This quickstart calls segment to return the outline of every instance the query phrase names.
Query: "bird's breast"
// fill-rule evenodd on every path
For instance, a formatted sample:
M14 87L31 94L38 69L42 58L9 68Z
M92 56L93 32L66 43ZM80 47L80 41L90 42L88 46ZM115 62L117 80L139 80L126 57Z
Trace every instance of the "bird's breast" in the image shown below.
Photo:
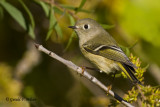
M108 74L112 72L115 72L115 70L119 70L118 64L114 61L106 58L102 56L97 55L87 52L85 49L81 48L81 50L85 57L88 59L94 64L102 71Z

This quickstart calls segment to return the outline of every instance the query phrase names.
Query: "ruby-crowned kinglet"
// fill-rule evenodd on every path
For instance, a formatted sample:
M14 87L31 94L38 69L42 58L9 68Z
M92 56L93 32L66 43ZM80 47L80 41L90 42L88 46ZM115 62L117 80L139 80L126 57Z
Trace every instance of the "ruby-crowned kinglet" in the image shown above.
M87 19L82 19L77 21L75 25L76 26L70 26L68 27L74 29L77 34L79 38L79 44L81 51L87 59L88 59L94 64L102 71L108 74L111 72L113 72L116 70L121 70L126 74L129 79L135 83L141 84L142 85L140 81L138 80L134 74L135 72L135 68L137 68L128 58L121 49L116 42L109 33L102 28L96 21L92 19L86 18Z

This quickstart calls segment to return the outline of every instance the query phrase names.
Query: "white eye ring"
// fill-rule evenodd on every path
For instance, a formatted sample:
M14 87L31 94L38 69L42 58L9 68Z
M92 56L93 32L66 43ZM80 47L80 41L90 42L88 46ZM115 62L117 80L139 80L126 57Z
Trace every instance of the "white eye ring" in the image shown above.
M84 30L86 30L90 28L90 25L88 24L84 24L83 27Z

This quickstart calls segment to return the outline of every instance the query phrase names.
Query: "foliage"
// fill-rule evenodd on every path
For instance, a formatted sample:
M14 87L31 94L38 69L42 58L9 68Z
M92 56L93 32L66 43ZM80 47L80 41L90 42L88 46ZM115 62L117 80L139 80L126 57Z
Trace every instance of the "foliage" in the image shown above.
M146 107L150 106L155 107L156 105L156 107L160 106L160 89L157 87L158 88L154 87L149 86L151 85L147 85L141 86L138 85L133 87L132 88L130 91L127 92L129 93L124 96L125 100L126 100L131 103L136 102L140 99L141 100L140 102L140 106L144 106ZM136 75L141 82L144 83L143 80L144 80L144 76L143 76L146 70L146 67L144 68L141 67L141 63L139 59L139 58L134 57L131 53L130 60L131 58L131 61L139 68L136 71Z
M26 6L23 2L24 1L20 0L19 1L27 12L31 20L32 27L30 24L28 28L27 27L24 16L23 17L22 12L17 9L17 8L5 1L0 1L0 3L12 17L21 25L21 27L27 31L28 30L29 35L33 38L35 38L35 35L33 31L34 31L34 21L32 16L30 12Z

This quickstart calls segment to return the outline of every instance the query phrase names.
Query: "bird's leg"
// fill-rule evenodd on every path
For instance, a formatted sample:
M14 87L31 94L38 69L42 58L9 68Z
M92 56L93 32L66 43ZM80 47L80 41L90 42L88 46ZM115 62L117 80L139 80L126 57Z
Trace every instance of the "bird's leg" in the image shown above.
M85 68L87 69L96 71L101 72L102 72L102 71L96 68L86 67Z
M86 68L87 67L82 66L81 68L82 70L82 76L84 72Z
M83 74L85 69L87 69L100 72L100 73L104 72L96 68L86 67L87 66L83 66L81 67L82 71L82 75Z
M115 78L116 73L116 71L113 75L113 83Z
M112 85L110 85L106 88L108 88L107 95L108 95L110 90L112 89Z

